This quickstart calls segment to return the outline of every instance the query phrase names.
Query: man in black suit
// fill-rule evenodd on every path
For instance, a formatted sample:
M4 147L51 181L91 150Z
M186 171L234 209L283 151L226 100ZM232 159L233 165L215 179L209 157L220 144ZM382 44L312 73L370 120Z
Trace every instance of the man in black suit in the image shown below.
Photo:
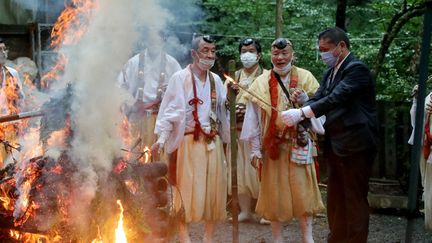
M323 61L329 68L326 72L318 90L301 109L292 109L282 112L281 117L288 126L292 126L307 118L326 116L325 129L325 138L324 155L328 162L328 187L327 210L330 231L327 242L367 242L369 219L369 206L367 198L368 190L368 183L372 164L375 158L378 137L376 115L375 83L367 66L355 58L349 51L350 43L346 33L341 29L336 27L326 30L318 35L319 49Z

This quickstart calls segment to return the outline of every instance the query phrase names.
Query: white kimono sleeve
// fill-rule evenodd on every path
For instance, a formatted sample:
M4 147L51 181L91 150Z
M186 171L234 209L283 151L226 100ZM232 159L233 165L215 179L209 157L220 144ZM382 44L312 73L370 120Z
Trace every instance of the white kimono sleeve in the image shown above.
M220 137L224 143L230 143L230 125L229 112L226 108L225 104L227 99L226 100L227 91L225 86L224 86L220 77L215 74L213 74L215 81L215 86L217 93L218 97L217 98L217 111L216 111L219 122L218 132Z
M165 144L166 153L171 153L177 149L183 139L185 130L185 120L186 106L184 86L184 81L188 78L182 70L173 75L168 84L166 92L161 103L161 104L155 126L155 132L159 137L158 142Z
M262 158L261 147L261 126L262 128L261 119L261 110L254 102L248 101L246 108L245 116L244 118L242 130L240 137L241 140L245 140L249 142L251 147L251 158L255 157Z

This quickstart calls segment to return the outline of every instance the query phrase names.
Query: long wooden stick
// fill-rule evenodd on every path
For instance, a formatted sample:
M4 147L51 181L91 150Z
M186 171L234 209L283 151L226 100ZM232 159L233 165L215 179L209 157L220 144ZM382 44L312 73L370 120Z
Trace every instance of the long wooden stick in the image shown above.
M280 112L282 111L273 106L263 99L257 95L250 91L245 87L239 84L230 77L226 75L223 76L225 76L227 81L232 82L234 84L235 84L241 89L253 97L257 99L264 104L274 110L278 112Z
M238 152L237 143L237 131L236 112L235 108L236 104L236 94L231 87L228 91L229 98L230 114L230 135L231 141L230 145L231 167L231 190L232 202L231 200L232 216L233 238L232 243L239 243L239 227L238 216L239 212L238 207L238 194L237 171L237 150ZM231 76L234 77L235 75L235 60L229 60L228 65L229 71ZM232 78L228 76L231 81Z

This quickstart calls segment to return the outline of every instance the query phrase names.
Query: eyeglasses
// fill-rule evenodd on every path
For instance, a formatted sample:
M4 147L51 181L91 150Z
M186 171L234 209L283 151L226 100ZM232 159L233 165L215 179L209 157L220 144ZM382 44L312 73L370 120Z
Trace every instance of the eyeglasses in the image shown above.
M215 40L212 36L208 35L203 35L202 37L205 42L210 43L214 43L215 41Z
M288 45L292 47L292 43L288 40L285 38L280 38L276 39L272 44L272 47L276 47L278 49L283 49Z
M253 43L254 41L255 40L251 38L247 38L241 41L241 45L247 46Z

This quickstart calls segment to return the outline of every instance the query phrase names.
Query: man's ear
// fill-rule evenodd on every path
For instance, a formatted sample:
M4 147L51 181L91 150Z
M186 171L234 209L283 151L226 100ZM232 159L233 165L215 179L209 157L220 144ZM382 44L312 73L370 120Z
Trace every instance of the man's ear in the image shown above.
M196 50L195 49L191 49L191 55L192 59L196 59L194 58L198 55Z
M344 41L340 41L341 48L342 47L345 49L347 49L347 46L345 42Z

